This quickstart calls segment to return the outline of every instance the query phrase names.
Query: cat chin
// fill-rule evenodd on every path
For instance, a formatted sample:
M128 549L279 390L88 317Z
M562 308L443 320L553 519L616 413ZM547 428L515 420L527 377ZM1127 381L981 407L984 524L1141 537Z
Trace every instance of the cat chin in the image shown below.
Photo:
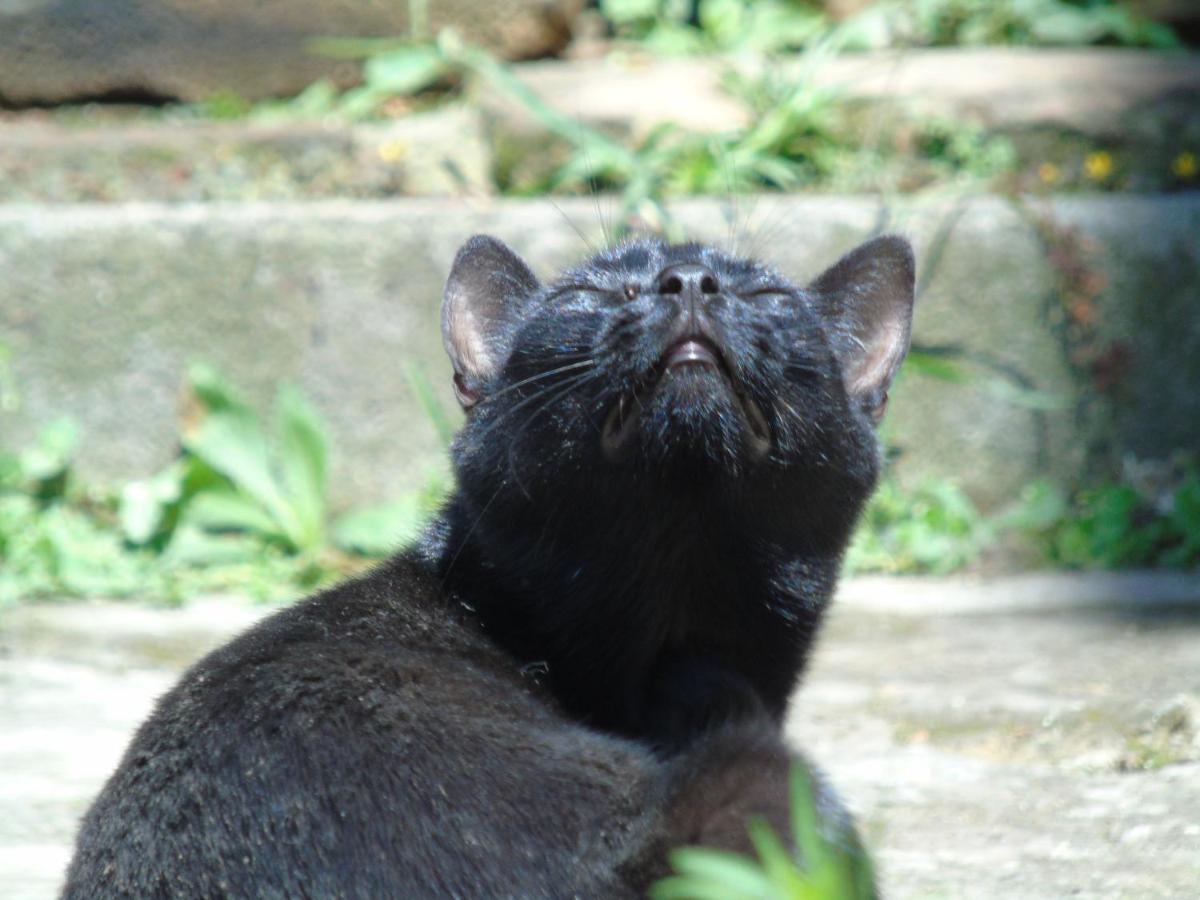
M722 367L687 364L668 367L655 379L621 396L609 412L601 432L601 446L604 456L611 462L623 462L638 454L653 458L670 458L679 453L730 463L755 462L766 457L772 446L770 429L765 416L756 402L737 388Z

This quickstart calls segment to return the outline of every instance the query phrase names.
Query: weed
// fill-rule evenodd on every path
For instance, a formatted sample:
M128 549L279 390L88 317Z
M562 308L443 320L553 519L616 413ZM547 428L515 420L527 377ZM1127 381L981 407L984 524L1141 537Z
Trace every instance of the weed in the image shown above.
M1126 4L1112 0L889 0L872 4L844 23L847 47L854 49L906 46L1019 45L1080 45L1103 44L1172 48L1180 45L1171 29L1140 16ZM812 38L831 26L829 18L813 3L779 0L752 2L736 0L601 0L599 8L619 37L637 41L658 52L676 53L727 52L776 52L804 47Z
M0 605L22 599L95 596L156 598L175 602L196 593L225 590L273 600L318 587L363 566L363 557L380 557L415 537L450 488L444 475L430 475L422 489L381 504L356 508L337 518L330 517L326 496L329 441L321 420L293 388L283 387L278 393L274 426L270 431L228 383L207 366L193 366L189 378L191 405L181 434L181 456L152 477L128 483L114 496L84 490L72 472L77 430L68 420L51 423L28 450L0 455ZM448 440L451 425L422 375L412 374L412 385L442 439Z
M104 523L105 508L77 485L70 470L77 443L77 428L67 419L48 423L32 446L19 453L0 453L0 607L30 595L82 596L101 594L124 596L136 589L146 576L145 560L125 552L118 534Z
M795 853L791 852L766 822L753 818L747 828L758 859L752 859L735 853L704 848L685 848L674 851L669 858L676 873L658 882L650 891L651 900L818 900L864 900L875 896L873 870L868 854L859 848L845 846L826 835L827 825L820 820L808 775L801 766L792 766L790 791L791 827Z
M944 574L962 569L976 561L995 536L994 528L962 490L949 480L928 480L912 491L903 490L893 479L883 481L870 503L846 556L846 570L851 573L871 571L901 574L918 572Z
M181 458L150 479L129 484L122 492L120 518L125 535L134 545L152 545L177 562L193 564L238 560L267 545L312 562L325 550L330 538L345 551L377 555L414 536L424 518L447 491L443 481L431 480L421 492L387 503L356 510L331 523L327 502L328 435L324 424L293 387L281 387L277 395L274 433L269 435L258 417L231 386L206 365L192 366L189 379L192 411L183 429ZM423 379L414 379L420 398L445 439L449 428Z
M1170 29L1138 15L1125 4L1111 0L918 0L914 2L879 3L871 12L882 19L880 31L891 45L926 46L1028 45L1063 46L1106 44L1168 48L1179 46L1178 40Z
M1200 468L1193 462L1179 462L1172 484L1152 495L1127 482L1109 482L1086 487L1070 496L1050 483L1036 483L1027 487L1016 504L1000 516L1000 525L1026 535L1051 564L1068 568L1113 568L1146 567L1190 568L1200 566Z
M739 52L773 53L802 47L829 27L829 22L824 15L809 5L779 0L751 3L740 0L700 0L696 3L673 0L601 0L600 9L619 36L639 41L651 50L664 53Z

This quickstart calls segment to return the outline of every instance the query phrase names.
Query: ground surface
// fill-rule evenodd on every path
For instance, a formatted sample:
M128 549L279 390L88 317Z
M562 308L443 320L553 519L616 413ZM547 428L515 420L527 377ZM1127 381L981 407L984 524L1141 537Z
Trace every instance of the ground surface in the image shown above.
M1200 865L1200 577L1049 577L995 579L988 582L866 579L848 584L798 696L789 728L856 810L876 854L887 896L897 898L1196 897ZM262 613L231 601L211 601L173 612L110 606L37 607L5 612L0 623L0 897L51 897L60 881L76 820L117 760L132 730L188 661Z

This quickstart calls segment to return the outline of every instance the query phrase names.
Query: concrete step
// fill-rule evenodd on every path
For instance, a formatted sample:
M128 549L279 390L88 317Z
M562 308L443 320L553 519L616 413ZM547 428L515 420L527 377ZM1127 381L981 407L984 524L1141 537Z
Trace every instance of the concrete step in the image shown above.
M1150 113L1197 120L1196 101L1200 96L1200 53L1175 54L1116 48L1055 48L979 47L846 53L814 64L800 56L767 61L757 56L726 58L658 58L636 52L568 62L542 61L517 66L517 75L545 102L586 122L644 134L665 120L703 131L719 131L745 125L751 116L744 104L734 102L724 84L729 71L752 77L767 72L834 92L841 103L866 100L912 105L944 116L973 118L994 126L1025 128L1039 124L1067 128L1098 136L1122 136L1132 121ZM533 124L527 113L479 85L483 108L512 122Z
M794 57L768 64L750 58L665 58L623 52L596 59L558 60L514 65L516 76L549 106L595 127L637 141L666 121L707 133L743 128L754 118L753 106L726 86L731 72L753 82L763 75L829 92L830 126L846 144L879 151L891 163L844 170L836 176L845 190L926 183L939 177L914 161L914 121L978 122L1015 140L1023 163L1017 182L1044 188L1039 166L1047 162L1058 172L1053 184L1092 183L1073 171L1097 140L1119 154L1113 177L1134 190L1177 183L1170 166L1178 156L1200 145L1200 54L1164 54L1106 48L1072 49L974 48L847 54L813 65ZM94 106L66 114L0 111L0 202L237 201L416 195L476 195L495 191L498 167L524 185L547 178L568 152L519 104L484 82L475 81L460 102L383 122L352 124L311 113L297 121L260 112L238 121L212 122L172 109L140 113Z
M21 114L0 122L0 202L118 202L122 201L205 202L479 194L493 192L493 159L479 111L462 104L449 104L435 110L386 121L348 125L318 121L248 121L226 122L100 116L88 124L68 124L43 114Z
M438 307L445 274L458 246L473 232L495 232L527 256L538 273L547 276L602 244L611 199L545 201L444 200L186 205L0 205L0 344L8 349L19 406L0 411L0 443L21 447L49 420L67 414L82 423L81 471L87 478L110 483L151 473L175 455L182 377L190 360L207 359L244 388L264 411L279 380L296 381L329 421L337 446L332 486L338 504L375 499L413 485L446 458L406 379L412 365L427 370L448 408L454 408L438 330ZM897 387L884 433L900 452L896 473L913 482L928 474L954 475L984 504L1002 504L1033 477L1075 478L1087 462L1115 467L1126 454L1157 457L1200 445L1200 346L1200 193L1165 196L1094 195L1014 203L994 196L903 197L766 196L679 202L674 212L688 233L771 261L802 281L879 228L904 232L916 243L921 291L914 332L918 344L955 351L972 380L957 384L912 372Z

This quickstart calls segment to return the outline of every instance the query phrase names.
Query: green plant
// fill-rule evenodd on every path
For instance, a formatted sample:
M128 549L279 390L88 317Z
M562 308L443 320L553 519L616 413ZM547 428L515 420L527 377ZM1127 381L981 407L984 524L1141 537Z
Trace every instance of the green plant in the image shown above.
M269 433L257 415L232 387L208 366L196 365L188 373L193 412L183 430L181 458L151 478L127 484L121 493L120 519L126 538L135 545L156 547L176 561L194 563L235 560L253 556L263 544L314 562L331 539L344 550L371 555L382 554L411 538L448 489L444 479L430 479L422 491L379 505L356 509L331 523L327 502L328 436L323 423L293 387L281 387L276 397L274 431ZM449 427L423 379L414 375L410 380L434 422L445 440Z
M843 24L846 46L851 49L903 46L985 45L1006 44L1047 45L1084 45L1101 43L1168 48L1180 45L1171 29L1141 16L1118 0L887 0L872 4ZM803 47L832 24L817 4L784 0L693 0L600 0L600 10L620 37L637 40L654 50L667 53L736 52L775 52Z
M805 66L785 78L767 76L751 85L744 81L734 85L755 108L748 127L714 135L698 134L666 122L632 147L549 106L514 76L511 70L479 50L444 41L444 50L459 63L523 105L548 131L567 142L573 151L546 186L552 190L618 188L621 197L614 218L618 237L636 217L678 239L666 202L668 196L698 193L734 193L759 188L789 189L814 181L831 168L833 153L838 146L831 133L831 116L836 96L833 91L818 87L807 75L835 52L836 40L815 43L805 56Z
M992 134L981 124L967 120L938 117L929 117L917 122L917 153L941 168L946 176L962 173L977 179L988 179L1002 173L1014 170L1018 163L1016 151L1011 141L1006 137Z
M292 387L279 389L273 429L269 430L233 388L208 367L197 365L189 373L191 409L181 435L181 456L154 476L125 484L115 496L84 489L72 471L78 429L67 419L48 424L33 445L18 453L0 452L0 605L22 599L94 596L176 600L201 592L223 590L265 598L285 598L325 583L363 565L354 558L383 556L415 537L449 490L449 480L440 470L429 474L422 488L377 505L355 508L333 519L326 502L328 438L315 412ZM453 426L422 373L410 372L411 386L440 438L448 443Z
M871 861L865 850L846 846L829 837L817 811L809 778L803 767L794 764L791 774L790 801L794 854L764 820L754 819L747 828L758 859L752 859L735 853L704 848L685 848L674 851L669 858L676 873L656 883L650 891L651 900L867 900L876 896Z
M872 498L846 557L846 570L851 573L870 571L894 573L917 573L946 574L963 568L976 561L995 535L995 528L978 510L968 496L953 481L929 479L910 492L893 480L886 478Z
M384 555L416 538L423 526L442 504L451 489L451 481L441 469L427 472L421 489L400 496L392 501L350 510L334 523L332 537L335 544L346 551L374 557ZM408 372L409 385L443 446L448 448L453 438L455 425L438 399L422 370L412 367Z
M104 522L105 506L79 487L70 470L78 442L78 429L71 420L62 419L49 423L31 446L18 453L0 453L0 606L30 596L126 595L136 590L146 576L145 560L126 553L118 534Z
M1176 47L1179 43L1171 29L1140 16L1123 3L1112 0L905 0L875 4L859 17L859 32L863 46L947 46L1012 44L1025 45L1085 45L1103 43L1163 48Z
M1190 568L1200 566L1200 469L1193 464L1185 465L1171 486L1153 497L1129 483L1111 482L1085 488L1070 496L1049 483L1039 482L1026 487L1017 503L1000 518L1001 526L1019 531L1031 539L1050 563L1070 568L1099 568L1146 567Z
M275 434L269 436L253 410L212 369L198 364L189 371L189 386L193 411L182 432L183 457L150 479L127 484L121 495L120 520L127 538L135 545L156 544L178 554L180 545L168 546L187 532L249 535L290 552L314 553L324 542L326 476L328 451L324 430L312 409L290 388L282 388L277 395Z
M744 0L701 0L695 3L676 0L601 0L600 10L621 37L637 39L653 50L666 53L694 53L718 51L771 53L805 46L829 27L828 19L810 4L773 0L751 3Z

